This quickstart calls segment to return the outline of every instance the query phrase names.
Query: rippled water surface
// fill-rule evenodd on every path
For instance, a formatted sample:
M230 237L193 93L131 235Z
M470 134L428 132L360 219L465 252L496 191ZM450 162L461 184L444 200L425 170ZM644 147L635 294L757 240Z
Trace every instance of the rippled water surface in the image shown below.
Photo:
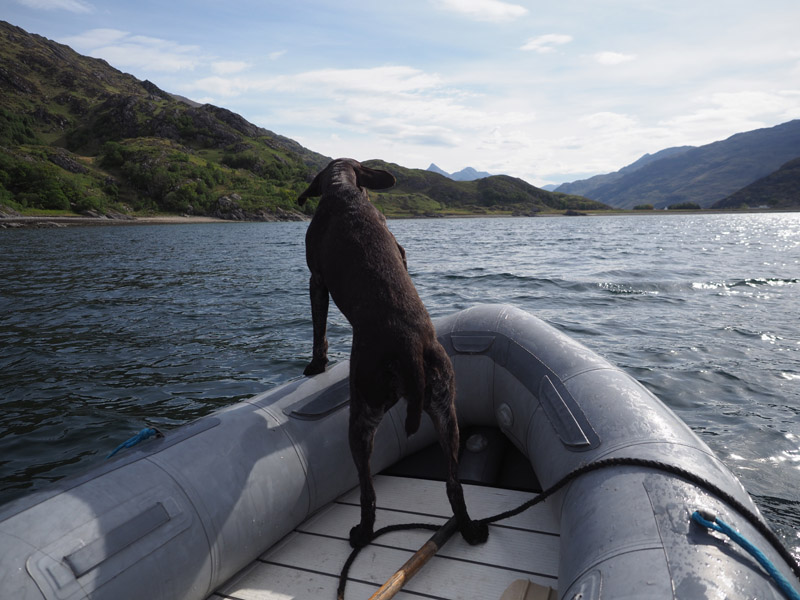
M109 451L147 424L167 430L300 374L312 350L304 246L305 223L146 226L0 231L0 504L100 461ZM512 303L549 321L634 375L676 411L733 469L796 554L800 554L800 362L800 214L747 214L390 221L390 227L407 250L410 273L434 317L484 302ZM332 359L347 357L350 332L347 322L333 308L329 328Z

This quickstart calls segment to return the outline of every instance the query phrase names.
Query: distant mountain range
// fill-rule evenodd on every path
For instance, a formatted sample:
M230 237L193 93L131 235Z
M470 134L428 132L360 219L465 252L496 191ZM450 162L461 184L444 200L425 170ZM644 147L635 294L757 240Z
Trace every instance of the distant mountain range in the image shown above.
M330 159L282 136L255 125L229 110L166 93L152 83L121 72L102 60L83 56L67 47L0 21L0 218L10 211L55 210L94 214L166 212L216 216L231 219L305 219L316 208L316 201L306 202L305 215L298 213L297 196ZM385 213L392 215L493 214L531 214L572 209L607 209L606 205L580 197L544 191L517 179L465 170L455 175L472 181L451 181L433 173L391 165L399 185L373 198Z
M773 127L737 134L725 140L698 147L677 147L646 155L619 171L561 185L555 191L581 195L620 208L632 208L638 205L650 204L657 208L665 208L671 205L689 202L697 203L702 207L733 206L732 202L740 202L736 206L800 206L800 196L772 199L764 190L776 188L761 187L758 194L752 189L745 204L742 194L729 203L728 198L743 188L780 169L788 162L800 156L800 119ZM782 179L791 178L797 171L790 168L781 175ZM800 180L793 188L800 189Z
M455 181L472 181L492 176L489 172L478 171L471 167L467 167L455 173L449 173L440 168L436 164L431 163L427 170L447 177Z

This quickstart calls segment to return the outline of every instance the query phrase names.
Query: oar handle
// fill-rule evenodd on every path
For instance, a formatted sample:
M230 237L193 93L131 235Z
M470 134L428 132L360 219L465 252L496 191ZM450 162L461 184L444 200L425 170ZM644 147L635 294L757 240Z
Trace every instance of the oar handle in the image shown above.
M402 588L437 552L447 541L457 529L457 522L455 516L453 516L393 575L371 596L368 600L388 600L396 595Z

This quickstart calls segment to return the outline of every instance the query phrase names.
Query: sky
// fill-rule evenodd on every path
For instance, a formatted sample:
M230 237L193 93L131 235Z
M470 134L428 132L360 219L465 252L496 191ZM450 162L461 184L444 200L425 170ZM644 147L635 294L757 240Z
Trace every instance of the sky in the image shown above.
M413 168L427 168L431 162L452 173L469 165L481 171L516 176L536 185L557 184L617 170L644 155L674 146L707 144L743 132L800 118L800 2L794 0L561 0L548 2L517 0L136 0L0 0L0 19L74 48L172 93L231 109L250 121L327 156L385 160Z

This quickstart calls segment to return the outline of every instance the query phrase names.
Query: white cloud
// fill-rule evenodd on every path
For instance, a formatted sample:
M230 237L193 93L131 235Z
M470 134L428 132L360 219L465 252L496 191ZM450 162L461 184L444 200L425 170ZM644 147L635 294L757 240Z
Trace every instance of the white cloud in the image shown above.
M104 28L100 28L87 31L79 35L65 38L60 40L69 45L82 50L92 49L114 43L130 35L129 32L116 29Z
M64 10L75 13L82 14L94 12L94 6L83 0L17 0L18 3L31 8L42 10Z
M595 131L603 130L608 131L617 131L634 128L637 124L635 119L627 115L611 112L600 112L589 115L586 115L580 118L580 122Z
M514 20L527 14L528 10L524 7L520 5L503 2L499 0L438 0L439 5L446 9L454 11L473 19L480 21L499 22Z
M118 68L142 69L159 72L174 72L193 69L208 60L202 56L199 46L185 45L172 41L147 36L133 35L128 32L115 29L93 29L77 36L65 38L61 41L98 58L102 58Z
M229 78L218 76L212 76L199 79L192 83L183 86L183 91L198 91L207 94L206 101L213 103L215 98L233 98L247 92L252 87L244 81L237 78Z
M405 92L412 92L439 87L442 83L438 75L430 75L412 67L402 66L384 66L375 68L355 69L324 69L303 73L284 80L305 86L327 88L332 91L365 92L390 95Z
M800 89L796 90L717 92L694 98L694 110L663 120L662 124L671 129L680 131L683 137L693 144L704 144L725 138L735 133L761 128L771 123L782 122L800 118Z
M632 61L636 59L636 55L607 51L600 52L593 55L593 59L600 64L610 66L616 65Z
M532 38L525 43L520 49L526 51L532 51L540 53L551 53L555 51L556 46L567 44L573 40L572 36L563 34L548 34Z
M291 93L301 93L306 97L328 97L332 94L367 94L387 96L435 88L441 85L438 75L430 75L412 67L400 66L383 66L363 69L323 69L288 75L266 77L250 76L246 78L236 77L205 77L185 87L191 91L198 91L230 97L252 92L273 91Z
M268 56L269 59L274 61L277 60L286 54L288 52L285 50L280 50L282 51L277 51L269 53Z
M216 61L211 63L211 68L214 73L221 75L235 74L245 70L250 67L249 63L242 61Z
M377 67L366 69L325 69L271 77L209 77L197 81L184 91L226 98L229 103L249 102L248 98L262 96L259 110L267 112L255 122L274 129L276 121L282 123L282 131L296 139L314 139L310 144L315 150L339 156L345 153L344 148L352 146L351 154L359 156L379 156L378 149L383 147L384 157L391 160L402 147L405 152L424 153L423 148L446 148L449 152L473 147L493 129L512 135L524 125L532 121L534 116L513 106L483 106L484 97L457 88L437 74L402 65ZM336 131L340 145L330 136Z

